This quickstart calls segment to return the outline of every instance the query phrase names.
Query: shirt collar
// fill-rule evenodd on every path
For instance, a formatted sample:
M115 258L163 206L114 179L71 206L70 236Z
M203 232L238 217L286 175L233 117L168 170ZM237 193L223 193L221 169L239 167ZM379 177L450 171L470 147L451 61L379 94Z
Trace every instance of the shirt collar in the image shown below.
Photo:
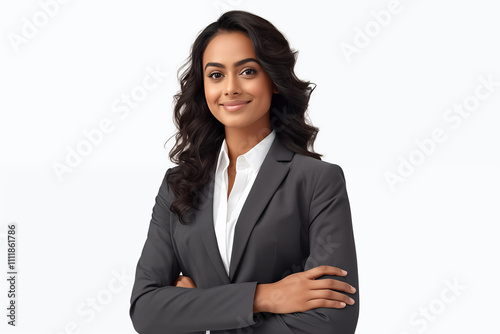
M249 151L237 158L236 166L237 170L245 167L247 163L252 170L257 173L265 158L276 136L275 130L271 130L273 131L270 133ZM216 173L223 170L228 167L229 164L228 149L225 137L220 148L217 164Z

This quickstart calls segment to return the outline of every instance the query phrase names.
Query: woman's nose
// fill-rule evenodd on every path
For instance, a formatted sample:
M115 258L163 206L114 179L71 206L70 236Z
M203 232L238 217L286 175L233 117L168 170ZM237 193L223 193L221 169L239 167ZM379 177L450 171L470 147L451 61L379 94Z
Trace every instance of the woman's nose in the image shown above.
M242 91L241 90L240 84L236 75L229 75L226 77L225 84L225 92L224 90L225 95L238 94Z

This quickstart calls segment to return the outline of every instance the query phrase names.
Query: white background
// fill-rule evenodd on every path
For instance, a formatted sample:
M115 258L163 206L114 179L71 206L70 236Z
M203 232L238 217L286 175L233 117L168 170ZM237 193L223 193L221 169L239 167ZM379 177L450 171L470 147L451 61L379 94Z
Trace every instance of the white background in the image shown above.
M172 120L172 97L178 90L177 72L198 32L217 19L222 10L245 9L271 21L299 52L296 75L317 84L310 103L309 118L320 130L314 149L323 155L323 160L341 165L345 173L350 198L358 257L361 310L357 333L492 333L498 331L498 289L499 159L500 56L498 4L488 0L460 1L401 0L389 19L384 27L377 23L374 13L391 7L390 1L252 1L248 0L192 1L68 1L51 16L45 15L40 1L2 1L0 7L0 112L0 201L2 277L6 276L6 233L8 223L18 223L18 327L6 325L7 281L0 283L2 333L135 333L128 312L134 270L145 240L154 200L166 169L173 166L167 156L175 140L165 143L175 132ZM87 140L83 132L98 128L106 118L114 125L80 162L59 180L53 168L54 163L66 164L67 153ZM149 67L166 73L156 87L124 117L112 111L123 95L139 89ZM388 173L397 174L403 159L415 164L392 188L386 178ZM415 141L427 142L437 128L445 139L421 150ZM448 113L455 104L469 103L467 118ZM346 56L341 46L357 47L357 52ZM480 77L497 83L488 90L481 82ZM28 35L27 21L39 25ZM368 30L368 41L359 36ZM484 99L474 97L478 88Z

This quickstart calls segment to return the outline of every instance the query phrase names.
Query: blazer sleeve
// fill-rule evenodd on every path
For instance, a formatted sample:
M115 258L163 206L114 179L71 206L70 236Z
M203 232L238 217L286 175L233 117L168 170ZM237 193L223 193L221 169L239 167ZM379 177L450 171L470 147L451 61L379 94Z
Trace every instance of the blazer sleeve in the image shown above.
M167 178L170 168L165 175L155 200L146 241L136 268L135 279L132 291L129 313L135 330L140 334L204 332L206 330L221 330L245 327L253 324L253 306L257 282L246 282L223 285L205 289L199 288L185 288L172 286L180 273L180 267L174 252L171 233Z
M310 253L305 264L304 271L322 265L328 265L338 267L349 272L345 277L325 275L316 279L331 278L349 283L356 288L356 293L347 295L356 301L354 305L346 305L343 309L327 308L317 308L304 312L299 312L287 314L275 314L267 312L260 313L256 321L254 333L285 333L318 334L329 333L348 334L355 333L359 314L359 292L357 262L351 215L344 174L340 166L328 162L317 181L310 206L309 229Z

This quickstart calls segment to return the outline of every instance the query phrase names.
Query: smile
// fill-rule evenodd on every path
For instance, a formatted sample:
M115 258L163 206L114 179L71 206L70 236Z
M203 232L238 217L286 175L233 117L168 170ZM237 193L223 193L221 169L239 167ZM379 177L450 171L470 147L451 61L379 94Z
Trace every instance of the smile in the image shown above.
M222 105L227 111L234 112L239 110L243 108L252 101L231 101L223 104Z

